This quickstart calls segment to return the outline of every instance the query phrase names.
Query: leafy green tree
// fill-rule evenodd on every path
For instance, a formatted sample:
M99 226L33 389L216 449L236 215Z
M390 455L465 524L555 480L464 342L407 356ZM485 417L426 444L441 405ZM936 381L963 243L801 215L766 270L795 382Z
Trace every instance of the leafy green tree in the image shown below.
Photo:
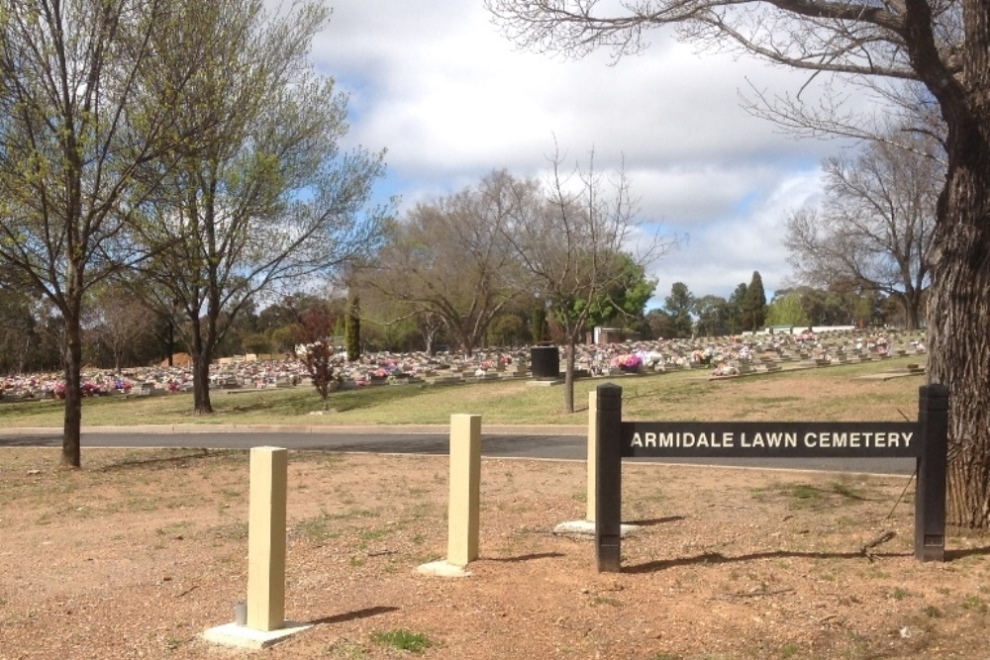
M155 220L141 236L158 255L145 270L163 292L159 305L178 305L186 319L182 326L193 360L195 413L210 414L209 367L240 315L246 312L254 299L300 279L328 277L377 248L387 224L389 208L369 205L373 185L384 173L383 154L372 154L360 149L341 154L340 142L346 133L346 96L336 90L333 80L319 75L308 58L312 37L327 26L330 10L315 1L294 3L289 11L268 13L262 0L225 0L217 5L215 17L197 28L217 36L208 51L184 53L208 64L196 75L196 95L170 110L182 127L204 116L218 117L205 145L193 153L181 153L181 169L164 179L165 190L148 211Z
M801 297L797 292L791 291L782 296L774 298L767 311L766 324L770 326L782 326L805 327L811 324L809 319L803 308Z
M680 338L690 337L692 333L693 322L690 314L694 308L695 299L685 284L681 282L675 282L671 288L671 293L665 299L664 310L670 318L670 336Z
M667 339L675 336L674 324L671 315L662 309L655 308L650 310L645 317L645 322L649 332L649 337L655 339Z
M727 324L731 334L738 334L746 329L745 314L745 308L747 297L747 292L748 286L744 283L739 283L729 298L727 305Z
M242 350L245 354L268 355L272 353L272 340L270 336L262 332L252 332L245 335L241 338L241 342Z
M52 303L64 328L60 347L66 387L61 463L65 467L80 467L84 301L89 290L123 267L145 256L129 238L144 208L158 194L160 179L174 169L178 149L191 153L216 124L216 115L201 112L180 124L176 110L186 106L204 61L199 56L173 57L175 44L182 43L188 54L211 52L213 33L201 27L214 4L188 0L22 0L4 3L0 11L0 221L0 262L17 272L20 285ZM144 92L155 89L153 102Z
M302 291L297 291L269 304L257 314L256 325L257 330L270 335L280 328L294 325L297 321L294 310L287 305L288 301L293 303L310 295Z
M295 355L297 346L302 341L301 328L296 323L292 324L280 326L271 332L271 340L274 350L280 354L288 354Z
M694 300L693 311L697 317L696 326L699 334L710 337L724 335L728 333L729 310L727 301L722 297L711 295L707 295Z
M592 303L588 318L588 327L617 325L621 327L633 326L643 319L646 304L652 297L656 287L657 281L646 276L645 265L636 262L631 254L624 252L619 255L618 261L619 275L609 290L605 291Z
M487 338L489 345L501 347L514 346L522 344L527 334L525 319L518 314L511 312L506 312L495 318L489 327Z

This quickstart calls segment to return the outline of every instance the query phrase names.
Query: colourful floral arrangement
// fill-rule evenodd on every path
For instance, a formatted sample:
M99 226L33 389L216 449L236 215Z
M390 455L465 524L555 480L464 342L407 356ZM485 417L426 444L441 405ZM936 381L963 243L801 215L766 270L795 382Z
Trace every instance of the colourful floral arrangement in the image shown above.
M106 394L105 388L100 384L90 381L85 381L81 387L83 396L93 396L99 394Z
M612 361L613 366L616 366L621 368L632 369L638 368L642 363L642 359L636 354L623 354L615 357Z

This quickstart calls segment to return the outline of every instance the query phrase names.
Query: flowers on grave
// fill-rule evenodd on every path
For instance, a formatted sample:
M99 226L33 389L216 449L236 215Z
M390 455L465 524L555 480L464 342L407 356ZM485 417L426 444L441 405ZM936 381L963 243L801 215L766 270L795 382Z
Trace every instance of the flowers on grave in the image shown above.
M65 399L66 385L63 381L56 381L53 385L51 391L54 398L59 399Z
M105 393L105 392L102 386L92 381L84 381L81 386L82 396L89 397Z
M643 362L641 357L634 353L632 354L624 354L616 356L612 360L612 365L620 368L625 371L634 371L639 369Z
M655 368L662 367L664 362L663 354L652 350L643 357L643 362L646 367L651 368Z

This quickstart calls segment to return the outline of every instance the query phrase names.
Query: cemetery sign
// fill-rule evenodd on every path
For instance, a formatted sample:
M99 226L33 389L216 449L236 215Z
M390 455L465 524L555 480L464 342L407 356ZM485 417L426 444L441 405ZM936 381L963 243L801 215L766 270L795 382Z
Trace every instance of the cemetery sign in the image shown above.
M595 432L589 436L589 462L594 461L594 498L596 555L599 572L619 572L621 551L621 458L652 457L915 457L917 465L915 503L915 557L921 561L944 560L948 411L948 387L936 384L922 386L919 391L919 412L916 422L622 422L622 387L608 384L597 387L591 423Z
M691 422L627 422L621 424L621 454L625 457L750 457L754 458L825 457L917 457L921 446L918 423L846 422L811 423L807 422L734 422L699 423Z

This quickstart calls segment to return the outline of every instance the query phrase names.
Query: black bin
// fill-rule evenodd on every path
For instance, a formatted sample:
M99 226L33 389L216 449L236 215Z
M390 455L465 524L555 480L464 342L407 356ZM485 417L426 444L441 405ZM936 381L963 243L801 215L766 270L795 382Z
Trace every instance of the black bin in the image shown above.
M537 346L531 348L530 363L531 361L531 371L534 378L546 378L555 379L559 378L560 372L560 362L559 347L555 346Z

